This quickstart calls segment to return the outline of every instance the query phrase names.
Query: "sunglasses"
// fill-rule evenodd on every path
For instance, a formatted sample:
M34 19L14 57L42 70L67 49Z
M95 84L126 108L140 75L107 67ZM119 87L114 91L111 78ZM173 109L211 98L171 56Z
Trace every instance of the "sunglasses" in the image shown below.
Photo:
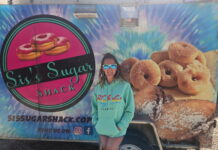
M117 69L117 64L104 64L103 67L103 69L109 69L109 68L113 69Z

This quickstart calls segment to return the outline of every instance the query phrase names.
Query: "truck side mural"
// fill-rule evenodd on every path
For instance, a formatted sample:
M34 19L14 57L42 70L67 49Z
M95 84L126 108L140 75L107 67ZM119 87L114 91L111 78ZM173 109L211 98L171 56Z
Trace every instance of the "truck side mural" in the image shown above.
M131 83L135 94L136 113L135 120L149 120L153 122L162 141L170 141L179 142L197 138L200 143L210 143L211 131L213 127L217 96L217 72L218 26L217 3L205 3L195 4L179 4L141 5L137 7L138 13L137 27L123 27L121 22L120 5L96 5L98 18L79 19L72 15L77 5L0 5L0 18L1 22L0 33L1 60L0 93L1 116L0 138L36 139L90 141L98 141L98 136L91 122L91 98L93 87L98 81L98 71L102 54L109 52L115 55L120 60L123 78Z

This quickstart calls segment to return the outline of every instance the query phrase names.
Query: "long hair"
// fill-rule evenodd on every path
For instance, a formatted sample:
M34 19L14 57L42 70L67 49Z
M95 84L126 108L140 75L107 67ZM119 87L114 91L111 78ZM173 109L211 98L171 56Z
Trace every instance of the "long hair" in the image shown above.
M99 74L99 82L98 82L102 87L107 80L106 76L103 70L103 64L105 59L113 59L117 65L117 69L115 74L114 77L115 80L121 78L120 72L121 72L119 63L118 62L115 56L110 53L106 53L105 55L104 53L103 59L102 57L101 64Z

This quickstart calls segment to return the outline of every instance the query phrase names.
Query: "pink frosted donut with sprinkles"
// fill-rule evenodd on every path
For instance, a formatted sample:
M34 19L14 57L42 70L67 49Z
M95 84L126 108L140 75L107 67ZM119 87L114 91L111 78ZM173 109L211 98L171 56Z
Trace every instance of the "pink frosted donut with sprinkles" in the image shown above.
M59 36L61 37L57 37L57 39L56 46L53 48L47 51L45 51L46 54L51 55L56 55L66 52L68 49L69 51L70 45L70 44L69 40L65 37Z
M35 47L37 51L46 51L54 47L55 47L57 39L58 38L54 35L56 34L50 33L42 33L38 34L32 37L31 42L32 46L34 46Z
M42 54L42 52L38 51L36 51L35 47L33 47L30 43L27 43L20 45L16 50L17 57L21 60L33 60L39 58Z

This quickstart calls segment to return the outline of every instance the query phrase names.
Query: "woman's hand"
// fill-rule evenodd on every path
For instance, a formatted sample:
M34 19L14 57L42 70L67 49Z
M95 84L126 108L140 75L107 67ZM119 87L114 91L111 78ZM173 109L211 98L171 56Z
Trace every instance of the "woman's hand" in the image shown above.
M122 130L117 126L117 128L120 132Z

